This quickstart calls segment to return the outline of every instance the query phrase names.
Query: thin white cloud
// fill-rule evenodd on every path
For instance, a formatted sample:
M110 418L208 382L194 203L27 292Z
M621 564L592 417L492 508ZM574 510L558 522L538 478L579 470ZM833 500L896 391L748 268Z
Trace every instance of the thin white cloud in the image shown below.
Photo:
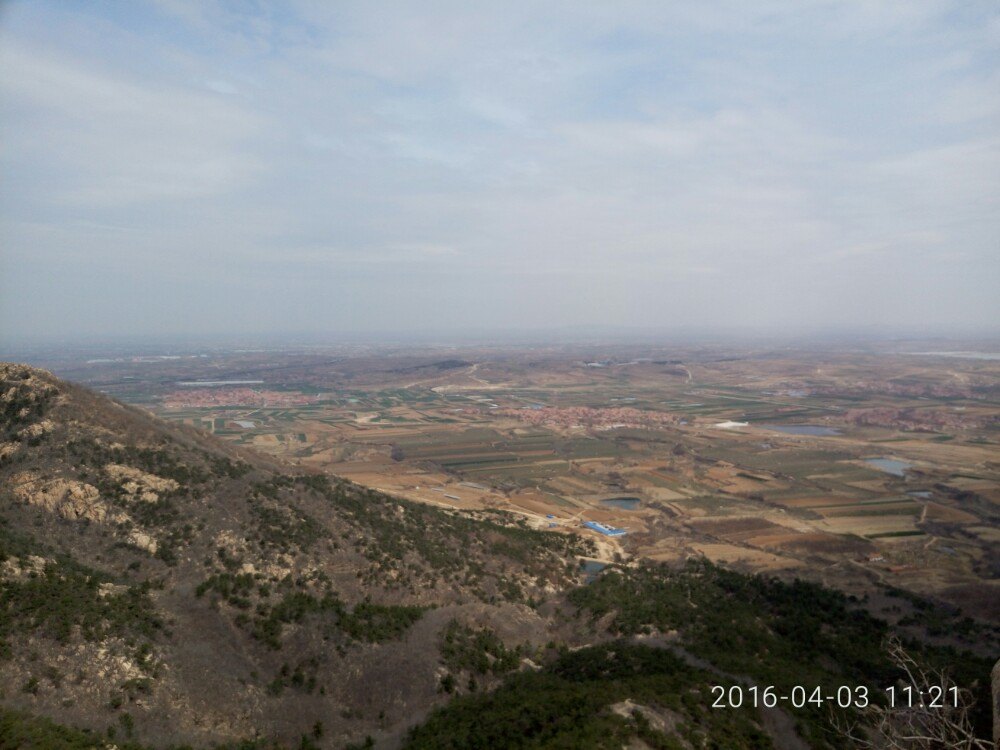
M46 191L48 200L84 206L118 206L134 203L218 194L249 179L260 165L247 146L247 139L258 126L258 118L205 94L174 87L161 89L144 85L120 75L89 69L50 54L40 55L9 41L0 47L0 90L9 108L21 114L21 127L3 127L6 142L18 161L58 164L66 177Z
M501 5L303 2L249 9L224 3L162 0L153 6L122 8L14 4L0 27L0 326L50 332L63 326L169 329L165 310L186 321L196 313L236 326L228 308L272 283L274 328L302 327L311 308L317 328L339 319L361 327L446 325L464 299L469 325L524 325L533 322L643 324L664 320L813 326L866 321L961 325L988 324L1000 318L996 286L1000 221L999 13L989 3L766 0L760 3L505 3ZM219 290L193 306L185 279ZM720 301L718 289L753 289L739 304ZM921 308L910 301L915 289L934 295L938 305ZM79 315L89 297L101 298L100 312ZM114 309L128 302L132 313L115 322ZM45 314L23 302L45 299ZM364 301L378 293L381 309Z

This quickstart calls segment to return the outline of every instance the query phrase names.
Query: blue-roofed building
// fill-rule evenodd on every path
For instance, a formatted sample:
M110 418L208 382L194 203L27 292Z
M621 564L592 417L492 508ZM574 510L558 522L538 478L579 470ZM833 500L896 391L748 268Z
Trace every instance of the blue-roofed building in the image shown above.
M618 536L625 535L627 531L621 528L610 527L595 521L585 521L583 524L584 527L591 529L608 536Z

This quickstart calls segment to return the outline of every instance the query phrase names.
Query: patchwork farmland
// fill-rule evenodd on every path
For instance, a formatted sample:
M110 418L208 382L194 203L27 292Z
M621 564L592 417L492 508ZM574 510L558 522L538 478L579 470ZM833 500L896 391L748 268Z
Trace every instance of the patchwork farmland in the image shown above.
M659 351L620 347L613 350L468 349L460 352L347 352L340 355L283 354L276 368L266 354L228 354L214 360L186 360L172 377L162 370L81 373L107 384L105 390L175 420L300 464L304 471L329 472L399 496L455 510L496 509L517 514L539 529L592 536L606 559L640 557L677 560L694 555L756 569L816 575L848 587L859 580L906 587L959 600L992 583L999 568L995 533L1000 497L997 456L999 367L995 361L830 351L762 353L702 349ZM585 525L590 522L626 530L612 539ZM182 388L178 382L219 384Z

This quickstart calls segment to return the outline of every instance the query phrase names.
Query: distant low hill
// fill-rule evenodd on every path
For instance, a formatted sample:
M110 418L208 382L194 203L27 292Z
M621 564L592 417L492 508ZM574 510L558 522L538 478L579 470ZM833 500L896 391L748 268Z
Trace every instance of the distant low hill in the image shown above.
M594 552L587 541L575 535L534 531L506 513L458 513L400 500L321 474L300 475L295 469L20 365L0 366L0 747L311 747L783 747L844 745L821 710L710 709L712 683L751 680L789 687L796 682L884 685L898 676L880 648L888 626L836 591L745 576L695 561L679 571L652 565L612 568L590 586L581 586L580 559ZM988 675L988 659L926 650L928 661L949 662L968 686Z

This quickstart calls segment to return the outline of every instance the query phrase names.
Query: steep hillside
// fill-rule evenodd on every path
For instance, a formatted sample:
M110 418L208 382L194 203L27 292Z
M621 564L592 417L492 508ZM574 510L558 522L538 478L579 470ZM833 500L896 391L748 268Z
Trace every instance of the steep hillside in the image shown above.
M460 516L389 498L324 476L296 476L260 456L240 452L201 434L165 424L146 414L25 367L4 364L0 370L0 484L2 607L0 611L0 672L6 705L97 729L119 724L122 731L162 742L224 741L263 735L295 740L321 722L325 736L345 738L403 730L439 696L438 631L449 622L491 622L503 638L539 645L549 639L549 625L530 605L576 580L576 557L587 550L577 537L532 532L501 516Z
M154 417L22 365L0 365L0 746L21 748L210 746L332 748L351 746L412 747L796 748L845 746L825 706L712 709L713 685L773 685L787 693L795 686L867 685L874 696L901 676L882 648L892 629L849 597L818 585L747 576L693 560L681 569L646 564L612 565L590 585L582 585L580 558L594 553L590 543L574 535L533 531L506 514L453 512L406 502L321 474L307 474ZM946 668L987 707L989 658L911 644L922 660ZM990 651L997 631L917 601L937 622ZM987 713L976 713L982 731Z

